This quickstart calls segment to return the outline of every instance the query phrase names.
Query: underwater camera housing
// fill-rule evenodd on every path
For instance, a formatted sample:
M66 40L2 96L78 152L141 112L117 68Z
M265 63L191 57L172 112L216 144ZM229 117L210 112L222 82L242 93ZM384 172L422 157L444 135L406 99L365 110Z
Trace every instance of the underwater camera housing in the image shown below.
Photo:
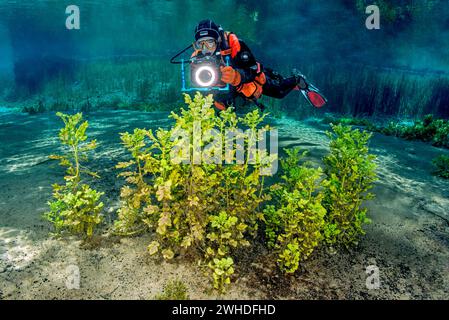
M197 58L196 57L191 59L190 72L190 79L193 86L198 87L205 88L222 87L220 88L227 87L225 83L221 82L220 65L220 60L213 56L205 56Z
M188 47L179 53L171 59L171 63L176 64L181 64L182 86L181 92L202 91L229 91L230 87L229 84L223 83L221 80L220 66L229 65L229 56L225 56L225 62L223 63L222 57L219 53L215 55L201 55L193 57L188 60L181 59L180 61L174 61L177 57L191 47ZM190 87L187 87L186 82L186 65L190 65Z

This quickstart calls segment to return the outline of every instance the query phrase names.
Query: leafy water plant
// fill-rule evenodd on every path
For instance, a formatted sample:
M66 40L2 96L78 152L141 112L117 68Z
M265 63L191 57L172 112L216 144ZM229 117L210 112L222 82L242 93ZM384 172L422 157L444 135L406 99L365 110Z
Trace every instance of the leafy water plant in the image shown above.
M444 147L449 148L449 121L441 119L438 119L433 122L436 128L436 131L434 137L433 135L432 141L433 145L440 147Z
M215 258L208 263L209 268L213 271L212 275L213 279L213 285L216 290L221 294L226 292L226 288L231 282L231 277L234 273L234 260L230 257L225 258Z
M436 157L432 162L434 166L434 172L436 175L446 179L449 179L449 156L445 155L441 155L437 157Z
M376 180L376 171L375 156L369 153L368 145L371 134L357 129L353 130L350 126L338 125L332 125L333 132L326 133L330 139L330 154L324 158L325 170L329 183L325 192L324 205L327 210L324 231L325 241L330 245L342 245L346 247L357 242L360 235L364 235L363 224L371 222L366 215L367 209L361 207L364 201L375 197L369 191Z
M155 239L147 246L150 254L160 254L165 260L170 260L179 255L187 254L194 257L204 266L212 272L211 277L215 287L222 292L234 270L228 263L236 249L251 245L248 239L256 234L258 223L262 215L258 207L267 195L264 194L262 168L270 164L274 156L262 152L248 153L241 160L238 156L239 148L244 147L236 142L240 139L246 147L261 140L257 130L265 117L256 110L239 119L231 108L217 115L214 110L212 96L203 97L199 92L193 99L186 94L185 99L188 109L181 109L180 113L170 114L176 123L169 129L159 129L154 133L150 130L139 129L132 134L126 133L121 135L125 146L131 152L132 158L129 162L120 163L118 167L126 169L121 175L127 178L127 183L122 190L122 200L117 227L124 230L141 230L147 228L155 233ZM239 124L246 127L248 131L237 130ZM228 149L222 146L232 146Z
M449 121L442 119L435 119L432 114L428 114L421 120L417 120L410 124L406 124L396 121L391 121L386 125L377 125L364 118L348 117L337 117L330 115L326 116L322 121L323 123L334 124L338 124L358 126L364 126L366 130L374 132L379 132L385 135L399 137L408 140L417 140L431 143L436 146L449 148Z
M425 116L422 120L417 120L411 125L406 125L395 122L391 122L385 127L379 127L374 131L378 131L386 135L391 135L403 138L409 140L418 140L431 143L436 146L449 148L449 121L442 119L434 119L433 115L430 114Z
M88 121L82 121L82 114L68 115L58 112L57 115L63 120L65 127L60 130L59 135L61 143L67 151L62 155L52 155L50 158L59 160L61 166L66 167L65 185L53 184L53 195L54 201L48 202L51 211L44 213L44 218L53 224L58 234L66 230L72 233L83 235L89 238L93 235L94 229L102 220L101 212L104 204L99 200L103 193L92 189L88 184L82 183L83 176L87 175L98 178L97 174L87 169L82 163L88 161L88 152L93 150L97 147L96 140L87 141L86 129L88 128Z
M136 128L133 133L121 133L121 139L124 146L130 153L133 158L126 162L119 162L115 168L124 170L117 176L125 178L127 184L122 187L120 195L121 199L121 205L118 211L118 215L119 219L115 221L114 229L116 233L123 235L133 235L147 230L148 221L144 221L146 217L144 210L150 208L151 202L151 192L153 192L152 186L145 181L144 177L153 172L153 167L149 165L151 163L146 146L149 134L148 130Z
M159 294L155 296L155 300L189 300L190 298L188 293L188 289L186 285L182 280L177 279L173 279L168 281L167 282L164 286L162 293Z
M322 233L326 211L322 204L324 196L322 186L326 185L321 168L315 169L307 162L300 165L301 160L307 152L300 153L299 148L286 149L287 158L280 161L283 171L282 182L271 187L275 204L267 206L264 211L266 226L265 230L269 247L273 248L278 255L278 262L281 269L287 274L293 273L298 269L300 262L306 260L317 246L322 238Z
M414 125L408 126L399 126L398 136L405 139L410 140L432 141L438 129L437 123L434 120L432 115L426 115L422 121L415 121Z

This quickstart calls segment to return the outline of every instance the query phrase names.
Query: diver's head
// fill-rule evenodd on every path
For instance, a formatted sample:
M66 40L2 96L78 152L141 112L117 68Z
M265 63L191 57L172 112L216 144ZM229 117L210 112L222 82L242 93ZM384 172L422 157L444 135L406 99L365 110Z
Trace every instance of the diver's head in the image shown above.
M219 43L221 39L219 30L219 26L212 21L208 19L206 20L201 20L195 28L195 39L194 46L196 50L200 50L204 55L210 55L214 54L219 46Z

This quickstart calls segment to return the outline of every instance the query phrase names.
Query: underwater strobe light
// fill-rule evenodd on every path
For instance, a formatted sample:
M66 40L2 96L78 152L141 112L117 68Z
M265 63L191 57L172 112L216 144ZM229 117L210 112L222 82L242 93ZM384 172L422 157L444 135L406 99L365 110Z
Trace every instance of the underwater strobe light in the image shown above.
M205 65L207 66L202 66L195 70L194 78L196 83L200 86L203 87L208 87L213 86L213 85L216 81L217 75L217 71L215 70L210 66Z

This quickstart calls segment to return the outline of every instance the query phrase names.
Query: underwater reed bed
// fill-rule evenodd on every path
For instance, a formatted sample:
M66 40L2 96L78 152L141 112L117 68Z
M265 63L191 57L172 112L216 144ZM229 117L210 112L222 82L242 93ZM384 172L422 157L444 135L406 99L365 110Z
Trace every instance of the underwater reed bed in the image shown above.
M42 88L39 92L24 96L20 90L14 94L14 90L10 90L7 99L23 103L22 110L29 113L37 113L45 111L85 111L103 109L131 109L145 111L170 110L173 103L180 102L178 92L179 70L161 59L142 59L133 61L120 61L107 60L80 64L73 75L61 73L43 82ZM326 66L307 66L302 70L312 82L318 86L330 102L326 107L326 112L362 117L421 118L427 114L433 114L438 117L449 118L449 78L445 75L430 75L423 72L407 72L407 70L377 69L367 66L361 66L343 69ZM275 117L287 114L302 118L311 117L321 117L324 112L309 107L299 94L293 93L281 101L265 97L261 100ZM288 77L289 72L282 73Z
M13 89L14 83L12 79L12 76L8 73L4 73L0 72L0 99L3 100L9 95Z
M178 71L164 61L156 59L139 59L141 60L120 61L108 60L82 63L78 63L73 75L61 72L48 79L42 79L42 87L36 92L32 92L20 87L14 87L4 99L10 101L21 105L22 111L30 113L36 113L48 111L85 111L104 109L129 109L147 111L162 110L170 110L169 105L179 101L179 97L177 83Z
M426 114L432 113L438 116L447 117L447 112L449 92L449 78L411 74L405 74L401 72L372 70L368 68L356 69L357 70L341 72L337 70L326 73L320 79L320 83L329 100L329 111L354 116L380 116L409 118L422 117Z
M299 118L314 117L323 117L323 111L349 116L362 117L419 119L428 114L433 114L437 117L449 118L449 76L444 74L435 74L424 71L418 71L399 69L378 69L368 66L362 66L343 68L324 66L305 66L301 70L321 91L329 100L325 110L312 108L303 101L299 94L291 94L282 101L266 98L266 103L273 114L288 114ZM286 68L284 75L289 74Z

